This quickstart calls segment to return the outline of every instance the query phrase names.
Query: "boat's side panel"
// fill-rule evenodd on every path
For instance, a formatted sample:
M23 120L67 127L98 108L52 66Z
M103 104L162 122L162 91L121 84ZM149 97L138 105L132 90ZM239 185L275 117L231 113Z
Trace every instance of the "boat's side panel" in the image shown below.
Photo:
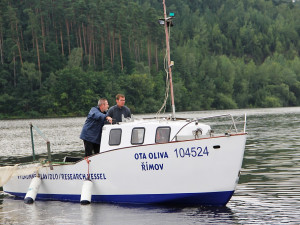
M205 204L218 205L226 204L233 192L237 183L239 173L242 163L246 138L245 134L228 136L195 140L143 146L127 148L101 153L90 157L89 170L87 162L83 160L73 165L55 166L53 171L48 168L44 168L40 170L40 174L42 181L37 198L47 198L59 200L72 200L79 201L80 197L83 180L87 178L88 170L93 184L92 196L92 201L123 202L147 203L181 201L193 201L192 199L202 204L201 198ZM20 176L13 179L4 186L4 191L18 195L26 193L33 176Z
M106 195L115 194L142 194L149 193L153 194L166 193L191 193L208 192L231 191L235 189L237 179L242 164L245 142L245 135L200 140L177 142L158 145L152 145L136 148L130 148L124 151L115 151L105 154L101 157L91 157L91 171L97 168L92 165L99 165L100 170L95 170L96 173L104 172L106 177L105 182L100 182L95 184L97 193Z

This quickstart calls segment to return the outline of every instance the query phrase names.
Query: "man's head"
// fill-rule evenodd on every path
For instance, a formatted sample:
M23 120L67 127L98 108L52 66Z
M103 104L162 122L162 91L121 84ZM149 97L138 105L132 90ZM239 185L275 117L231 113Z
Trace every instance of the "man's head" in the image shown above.
M101 98L100 100L99 98L98 105L98 106L101 112L104 112L108 110L109 106L107 99L103 98Z
M117 94L116 97L116 102L118 107L120 108L124 106L125 104L125 96L122 94Z

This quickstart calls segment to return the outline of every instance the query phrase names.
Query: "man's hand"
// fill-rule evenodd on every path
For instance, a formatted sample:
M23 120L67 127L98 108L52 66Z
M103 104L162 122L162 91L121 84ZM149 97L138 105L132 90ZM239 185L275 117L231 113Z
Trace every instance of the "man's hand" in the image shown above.
M112 123L112 118L108 116L106 118L109 123Z

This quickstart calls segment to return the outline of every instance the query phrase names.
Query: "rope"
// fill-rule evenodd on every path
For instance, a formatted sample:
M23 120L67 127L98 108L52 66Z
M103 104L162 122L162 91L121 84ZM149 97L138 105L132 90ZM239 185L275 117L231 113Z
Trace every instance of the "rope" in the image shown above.
M89 168L91 160L88 159L88 157L83 158L85 159L88 165L88 178L86 179L90 180Z
M168 66L169 66L167 62L168 58L167 60L167 50L166 48L166 53L164 59L164 67L166 74L166 85L165 98L163 104L156 114L157 119L159 115L164 108L163 115L165 112L166 108L166 104L168 97L169 93L169 89L170 85L169 78ZM170 25L169 27L169 40L170 38Z

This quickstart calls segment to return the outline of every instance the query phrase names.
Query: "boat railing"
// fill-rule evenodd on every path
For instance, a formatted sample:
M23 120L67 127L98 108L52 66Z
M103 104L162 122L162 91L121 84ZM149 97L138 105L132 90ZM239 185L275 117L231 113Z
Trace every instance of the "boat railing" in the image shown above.
M229 130L231 131L233 127L235 133L238 133L237 124L243 123L243 132L246 133L246 124L247 116L245 113L243 117L244 117L242 121L238 121L241 117L241 116L234 119L234 117L230 114L221 114L223 115L218 115L205 117L201 117L196 119L199 123L200 122L204 120L215 119L229 117L231 120L231 125Z
M42 132L39 128L31 123L30 124L31 139L32 145L32 151L33 161L37 160L35 158L34 142L33 137L33 128L46 142L47 148L48 162L50 166L51 170L52 169L51 158L50 141L49 140Z
M224 118L229 117L231 121L230 126L230 128L225 132L223 133L228 134L230 134L233 129L235 133L237 133L239 132L237 126L237 124L243 123L243 132L246 133L246 113L244 116L243 121L239 121L239 119L242 117L237 117L235 120L234 117L230 114L221 114L223 115L219 115L203 117L191 119L176 118L179 120L185 120L188 122L183 126L181 127L171 140L171 141L175 140L175 139L182 130L188 125L192 123L196 123L201 122L204 120L212 120ZM221 124L220 126L220 121L218 121L217 125L214 127L223 126L224 125L228 126L228 124ZM212 136L215 132L214 128L213 130L209 130L209 135ZM213 122L211 125L214 126Z

